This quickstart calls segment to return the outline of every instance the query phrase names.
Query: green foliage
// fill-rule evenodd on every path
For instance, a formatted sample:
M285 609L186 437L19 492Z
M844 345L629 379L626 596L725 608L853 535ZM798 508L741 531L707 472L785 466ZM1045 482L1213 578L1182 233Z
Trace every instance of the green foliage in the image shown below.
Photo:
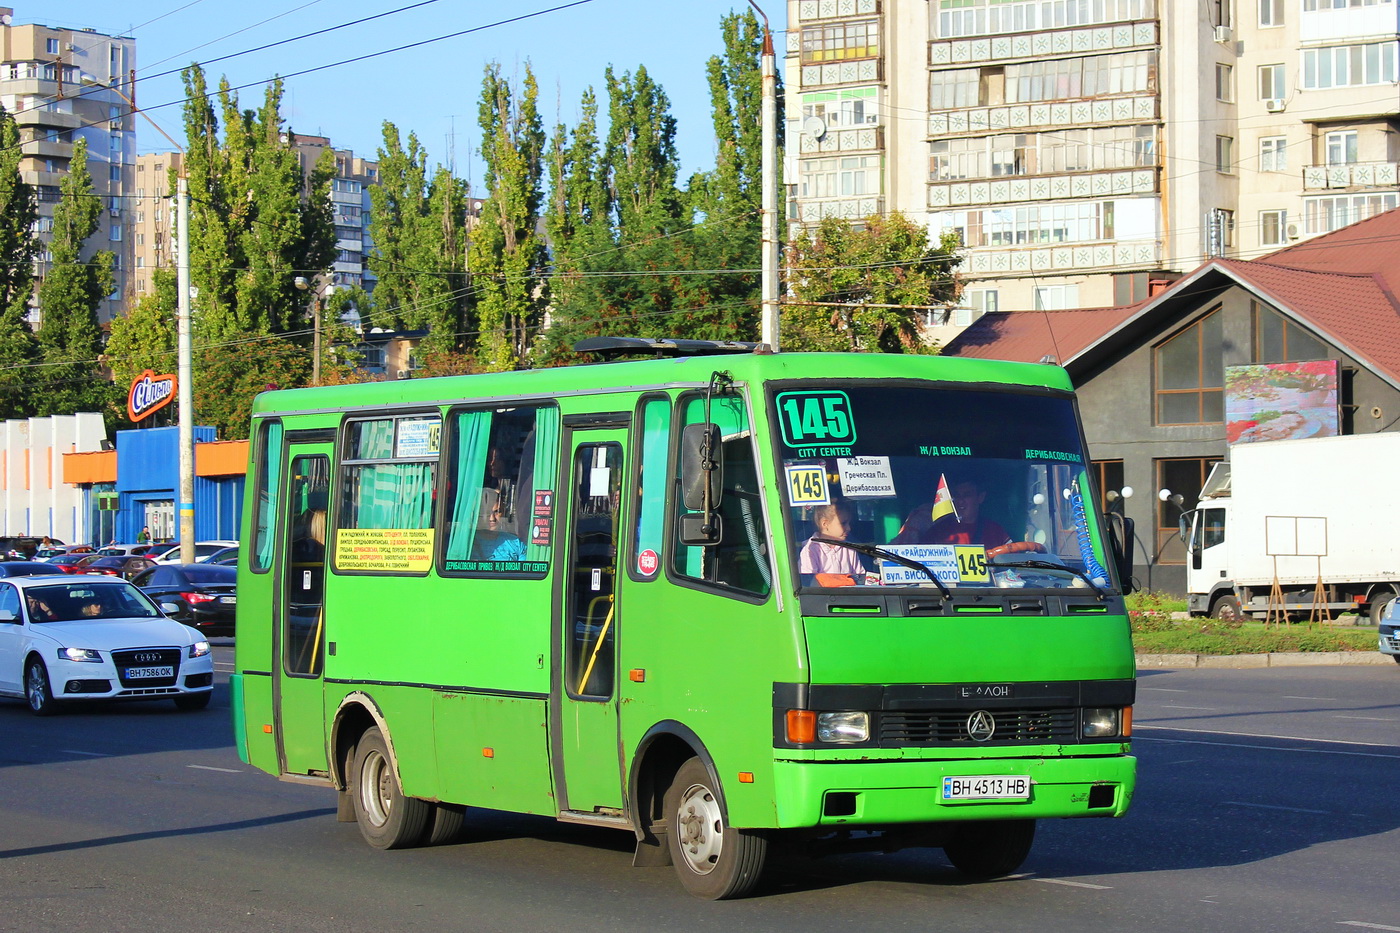
M115 388L98 372L98 358L103 344L97 309L114 288L112 251L87 249L87 241L96 232L102 208L87 167L86 140L80 137L74 146L70 167L60 186L61 198L55 209L50 249L53 259L37 293L43 319L38 338L45 366L35 382L44 387L35 401L35 414L46 415L103 410L109 407Z
M34 285L33 263L40 250L40 243L32 231L38 215L34 189L22 179L18 166L22 157L17 125L12 115L0 105L0 418L23 418L33 413L34 394L29 389L35 373L31 366L39 358L37 342L26 320Z
M105 360L112 373L114 383L120 392L130 385L134 378L148 369L158 374L174 372L177 365L177 335L176 331L177 303L177 275L172 269L158 269L153 274L153 290L136 298L130 305L126 315L113 320L106 348ZM119 402L114 408L125 419L125 402Z
M788 288L793 296L785 303L781 327L782 346L789 350L930 352L919 336L919 319L926 307L950 307L956 299L958 286L953 272L959 263L956 237L945 236L938 245L930 245L927 228L896 212L888 216L872 215L858 228L838 218L825 218L814 231L801 231L787 253Z
M310 358L301 348L278 336L268 335L260 338L246 338L241 341L199 348L194 352L193 369L201 375L193 387L193 401L200 423L216 426L220 439L241 439L249 436L252 402L257 393L274 388L289 388L307 384L311 374Z
M1210 618L1173 620L1159 612L1141 611L1132 613L1134 647L1138 653L1227 655L1287 652L1375 651L1377 638L1375 627L1297 624L1272 625L1250 621L1225 622Z

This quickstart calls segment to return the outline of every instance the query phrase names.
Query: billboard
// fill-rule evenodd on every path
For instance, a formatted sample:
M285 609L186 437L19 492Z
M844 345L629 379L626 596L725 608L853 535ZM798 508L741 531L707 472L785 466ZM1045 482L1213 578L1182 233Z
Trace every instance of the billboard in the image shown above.
M1234 365L1225 367L1225 408L1227 444L1313 437L1326 437L1339 435L1339 363L1335 360Z

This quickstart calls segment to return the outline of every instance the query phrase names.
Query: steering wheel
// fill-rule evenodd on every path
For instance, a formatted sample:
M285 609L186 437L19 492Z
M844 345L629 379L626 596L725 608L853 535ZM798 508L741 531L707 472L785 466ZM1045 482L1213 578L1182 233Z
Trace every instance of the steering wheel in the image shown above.
M991 559L1009 553L1032 552L1046 552L1045 546L1037 542L1025 541L1011 542L986 550L986 558Z

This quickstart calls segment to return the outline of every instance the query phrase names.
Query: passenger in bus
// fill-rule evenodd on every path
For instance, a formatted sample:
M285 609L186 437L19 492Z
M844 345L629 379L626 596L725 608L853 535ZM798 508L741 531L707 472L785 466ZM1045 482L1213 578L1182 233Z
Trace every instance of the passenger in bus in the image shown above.
M990 549L1001 547L1011 541L1011 536L994 520L981 517L979 513L987 494L977 481L970 479L960 479L949 485L953 508L934 517L935 510L944 504L932 501L921 504L909 514L892 544L929 544L982 545Z
M484 487L481 491L481 500L478 525L473 542L473 557L481 560L504 561L519 561L525 559L525 548L521 539L514 534L500 529L502 514L499 494L494 488Z
M846 541L853 524L851 508L848 503L835 501L828 504L816 506L812 512L812 519L816 527L816 533L804 543L799 552L799 570L804 584L823 586L847 586L864 584L866 571L856 552L827 541Z
M298 521L297 536L293 545L293 560L298 563L313 563L324 562L325 556L326 521L327 516L325 508L312 508L304 512Z

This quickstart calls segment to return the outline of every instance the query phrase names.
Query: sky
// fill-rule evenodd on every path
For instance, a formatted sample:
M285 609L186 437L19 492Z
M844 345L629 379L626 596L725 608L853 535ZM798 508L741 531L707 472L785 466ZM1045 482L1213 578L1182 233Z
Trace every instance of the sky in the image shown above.
M496 0L145 0L120 4L107 0L11 0L15 23L93 30L137 39L137 104L172 136L182 141L180 69L195 61L203 62L211 88L226 75L246 108L260 106L265 81L278 74L284 77L283 115L293 132L329 136L333 145L372 160L382 140L382 121L393 121L404 137L415 131L432 164L449 163L471 181L479 173L477 108L484 65L497 61L507 76L520 76L528 60L541 87L540 112L548 133L558 121L575 124L581 95L590 84L601 94L607 65L622 73L643 66L666 92L678 123L677 140L682 178L713 166L714 148L704 63L721 50L720 17L748 5L744 0ZM138 152L167 151L170 143L138 119ZM762 0L781 50L786 2ZM468 30L477 31L335 67L321 67ZM248 50L326 29L326 33L253 53ZM333 28L387 12L368 23Z

